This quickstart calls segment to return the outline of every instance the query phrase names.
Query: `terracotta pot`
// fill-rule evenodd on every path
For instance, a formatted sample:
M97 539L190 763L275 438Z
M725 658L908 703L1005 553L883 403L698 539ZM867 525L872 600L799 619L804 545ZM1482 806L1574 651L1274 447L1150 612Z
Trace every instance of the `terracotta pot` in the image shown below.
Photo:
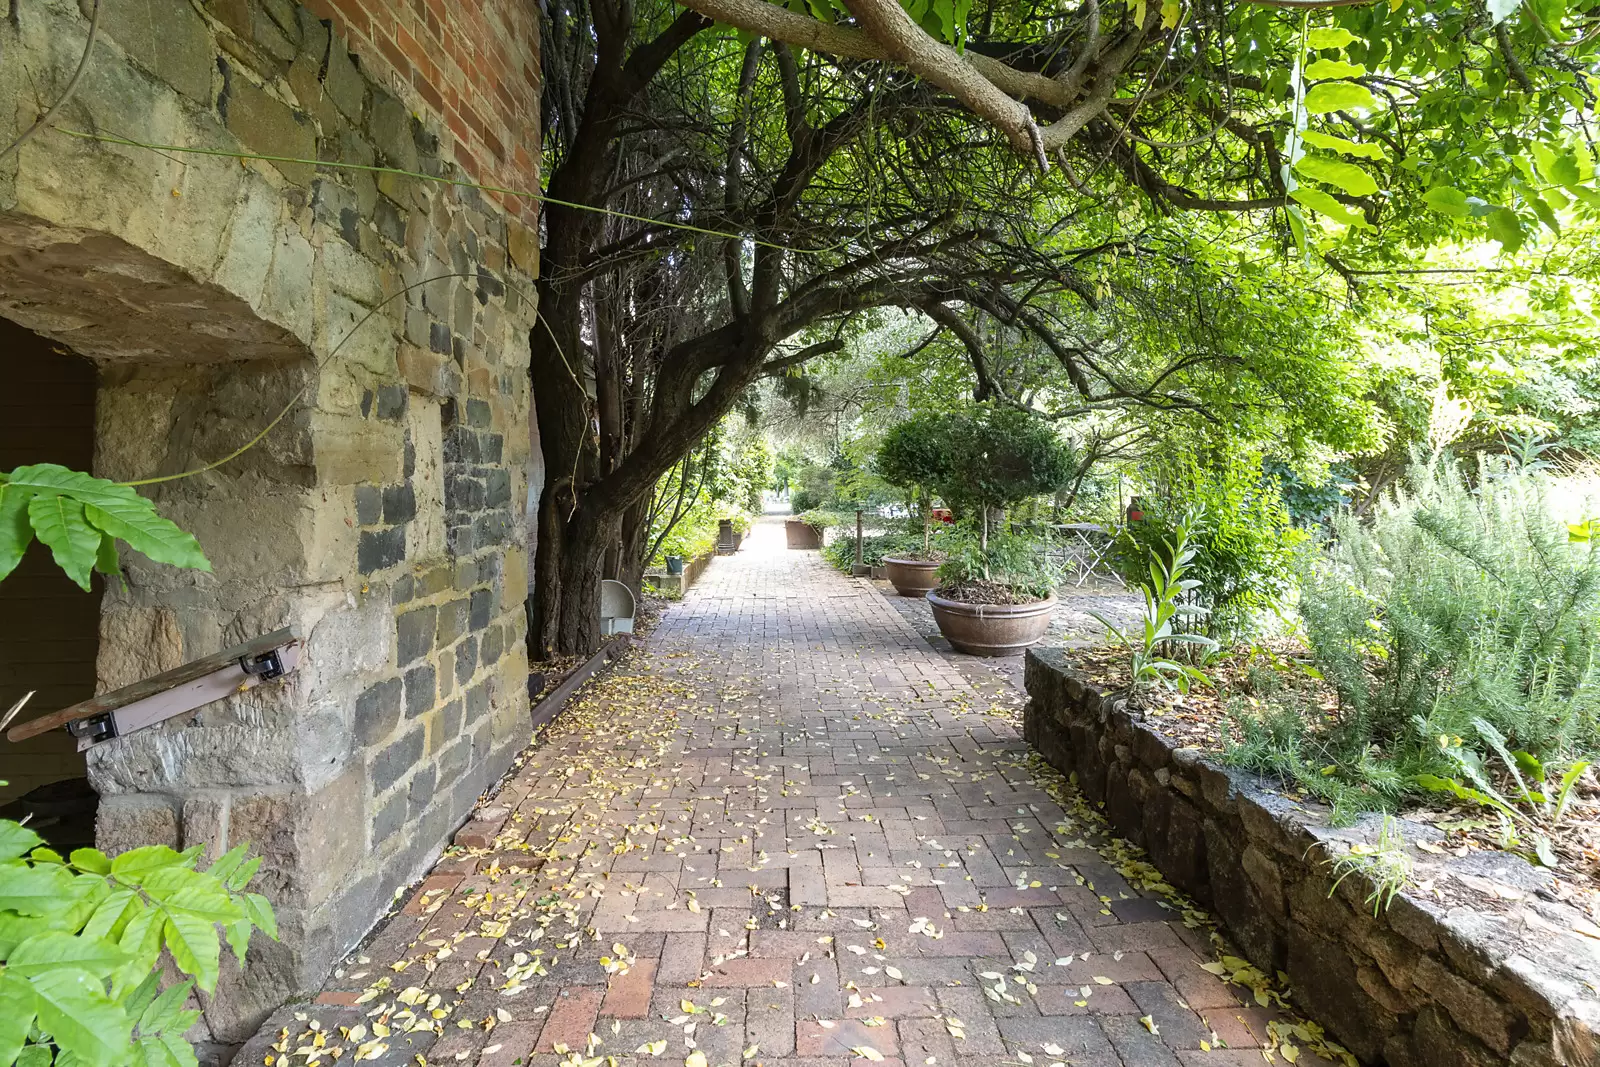
M923 597L939 585L936 575L939 563L934 561L885 557L883 563L887 578L901 596Z
M930 591L926 596L939 629L957 651L979 656L1001 656L1021 654L1046 634L1056 602L1054 595L1042 601L1020 605L979 604L947 600Z
M822 531L802 521L795 519L790 519L785 522L786 541L788 549L820 549L822 545Z

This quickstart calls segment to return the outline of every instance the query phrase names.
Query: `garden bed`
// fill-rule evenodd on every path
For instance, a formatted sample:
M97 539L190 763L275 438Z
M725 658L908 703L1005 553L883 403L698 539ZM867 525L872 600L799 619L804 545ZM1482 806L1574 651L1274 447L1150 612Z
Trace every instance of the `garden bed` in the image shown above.
M1284 972L1299 1005L1365 1062L1402 1066L1600 1064L1600 927L1562 898L1556 877L1510 854L1469 849L1463 856L1446 850L1446 832L1411 817L1393 820L1412 866L1410 882L1374 915L1371 880L1360 870L1337 885L1329 862L1377 841L1380 820L1374 816L1345 828L1330 827L1326 806L1287 795L1256 775L1224 768L1199 748L1168 736L1162 720L1107 694L1069 666L1063 650L1033 650L1027 655L1025 736L1053 766L1070 775L1089 800L1102 806L1113 827L1141 846L1172 883L1212 910L1245 957L1267 973Z
M686 561L681 574L674 575L663 572L648 572L643 577L643 583L649 591L670 600L680 599L704 572L716 555L713 551Z

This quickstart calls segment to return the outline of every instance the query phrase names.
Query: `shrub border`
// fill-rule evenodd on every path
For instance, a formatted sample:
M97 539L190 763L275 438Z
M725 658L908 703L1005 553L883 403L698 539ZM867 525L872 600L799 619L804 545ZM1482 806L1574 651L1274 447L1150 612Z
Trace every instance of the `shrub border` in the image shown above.
M1600 930L1551 892L1552 875L1508 854L1436 855L1411 848L1416 884L1431 884L1435 894L1408 887L1376 918L1365 898L1372 888L1363 875L1351 875L1334 892L1326 860L1377 837L1378 816L1345 828L1330 828L1322 805L1296 803L1257 776L1212 764L1197 749L1175 747L1118 696L1101 691L1070 666L1062 649L1031 649L1026 657L1024 735L1051 765L1069 776L1120 833L1142 847L1169 882L1213 912L1242 955L1265 972L1285 974L1297 1004L1364 1062L1406 1067L1514 1065L1518 1067L1600 1064ZM1442 840L1442 833L1428 824L1396 819L1407 842Z

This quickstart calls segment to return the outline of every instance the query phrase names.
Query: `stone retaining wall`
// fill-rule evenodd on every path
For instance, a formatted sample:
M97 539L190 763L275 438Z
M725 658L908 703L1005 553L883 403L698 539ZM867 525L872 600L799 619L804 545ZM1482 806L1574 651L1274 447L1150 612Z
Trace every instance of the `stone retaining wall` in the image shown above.
M1065 651L1030 650L1026 665L1025 738L1104 812L1117 831L1143 847L1170 882L1211 910L1245 957L1267 973L1286 973L1295 1002L1366 1063L1406 1067L1477 1067L1502 1064L1533 1067L1600 1063L1600 929L1551 892L1552 876L1511 855L1476 853L1460 858L1414 850L1414 882L1377 917L1364 899L1372 887L1356 874L1329 895L1333 880L1325 860L1376 836L1377 818L1341 830L1328 827L1324 807L1281 796L1256 776L1219 767L1192 748L1177 748L1116 697L1105 695L1068 667ZM1425 824L1396 819L1407 841L1439 841L1442 833Z

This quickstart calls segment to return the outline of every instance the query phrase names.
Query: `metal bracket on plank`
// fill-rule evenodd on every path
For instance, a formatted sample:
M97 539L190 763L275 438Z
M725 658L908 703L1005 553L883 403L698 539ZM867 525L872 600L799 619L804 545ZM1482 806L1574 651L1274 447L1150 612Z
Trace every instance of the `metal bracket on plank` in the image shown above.
M60 711L14 726L6 735L13 743L61 727L77 739L78 751L154 726L168 719L291 673L298 666L304 642L296 628L290 626Z

